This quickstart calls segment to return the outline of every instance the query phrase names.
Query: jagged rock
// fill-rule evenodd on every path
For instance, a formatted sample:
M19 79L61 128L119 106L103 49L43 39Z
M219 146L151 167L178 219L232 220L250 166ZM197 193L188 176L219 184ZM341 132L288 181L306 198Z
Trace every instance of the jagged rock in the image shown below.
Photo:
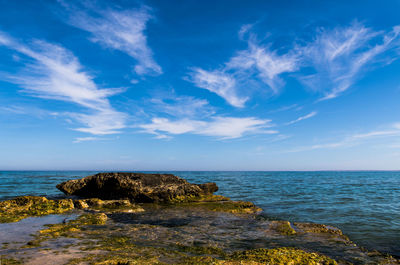
M122 173L100 173L80 179L70 180L57 185L57 188L68 195L74 195L86 198L97 198L109 200L122 199L128 199L134 202L172 202L176 197L188 196L192 197L197 196L209 195L218 190L216 183L196 184L192 184L183 179L171 174L158 174L128 173L124 172Z

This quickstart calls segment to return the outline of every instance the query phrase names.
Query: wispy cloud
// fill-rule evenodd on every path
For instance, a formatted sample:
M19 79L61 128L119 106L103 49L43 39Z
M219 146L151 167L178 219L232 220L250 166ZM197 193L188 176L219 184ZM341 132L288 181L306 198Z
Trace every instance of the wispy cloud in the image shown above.
M293 109L298 110L300 110L304 107L297 105L299 104L293 104L291 105L283 106L279 108L269 111L269 113L274 113L281 112Z
M278 93L285 83L280 77L281 74L298 70L298 57L293 51L285 54L280 54L275 50L271 50L270 44L262 45L252 36L248 41L248 48L244 50L239 51L225 63L223 67L215 70L207 71L197 67L192 70L189 80L193 82L197 87L209 90L211 92L215 93L226 100L229 104L235 107L244 107L245 103L250 98L242 95L249 92L249 87L260 86L260 84L266 84L274 94ZM244 34L252 27L249 25L244 25L239 32L239 37L243 38Z
M316 114L317 116L317 112L315 111L312 112L306 115L300 117L296 119L286 123L286 125L290 125L301 121L304 120L314 117Z
M79 143L83 142L92 141L104 140L103 138L93 137L77 137L79 138L74 138L76 139L72 142L75 143Z
M157 135L157 138L164 138L169 135L187 134L188 133L216 137L220 139L228 139L239 138L246 134L274 134L278 131L266 129L271 127L270 120L262 120L251 117L242 118L228 117L215 117L208 121L205 121L186 119L172 121L165 118L156 118L152 119L152 123L138 126L143 129L145 132Z
M216 70L212 71L206 71L202 69L198 68L194 68L191 74L191 81L198 87L209 90L209 91L214 93L225 99L230 105L237 107L244 107L245 102L249 99L246 97L241 97L237 95L237 86L235 77L223 71Z
M92 76L83 70L83 68L76 57L72 53L60 46L42 41L36 40L28 44L21 43L4 33L0 32L0 46L5 46L29 58L26 62L22 71L14 74L2 74L0 78L13 83L17 84L23 88L22 91L32 96L47 99L58 100L74 103L86 108L89 112L84 114L80 113L70 113L69 115L87 126L76 130L93 134L110 134L115 133L125 127L125 114L114 110L107 97L121 92L121 89L100 89L93 80Z
M321 29L313 42L300 49L302 58L304 65L312 66L316 72L310 75L299 77L302 82L315 90L322 90L324 94L322 100L335 98L352 86L362 73L366 66L379 62L385 64L390 63L393 59L398 57L389 56L381 58L377 61L378 56L383 54L394 47L398 39L400 31L400 26L394 27L391 32L376 31L356 22L348 27L339 27L332 30Z
M249 77L256 75L266 84L271 88L274 93L278 93L280 89L284 84L284 80L279 77L281 73L292 72L298 69L298 59L296 54L290 53L279 55L278 52L270 49L269 45L262 46L252 39L248 43L248 50L240 51L225 65L228 70L232 69L234 72L241 71L245 71Z
M145 34L146 27L148 22L152 17L150 8L145 6L141 8L137 9L126 10L100 9L90 2L85 1L83 7L77 7L69 2L58 0L66 8L69 13L68 23L74 26L91 33L92 37L89 39L106 47L124 52L137 61L134 70L138 75L144 75L148 74L157 75L162 73L162 69L156 62L153 57L153 53L147 43L147 37Z
M397 50L399 43L400 26L396 26L390 31L376 31L357 22L355 22L348 27L338 27L331 30L320 28L313 40L303 40L304 45L294 45L285 53L272 49L272 42L263 45L251 31L253 25L243 25L239 32L239 37L242 41L248 35L248 49L238 51L222 66L213 70L206 70L197 67L193 69L189 79L198 87L206 89L225 99L230 105L242 108L249 99L250 88L266 87L259 84L266 84L273 95L280 92L285 83L283 74L296 72L299 79L303 84L315 91L322 92L323 96L320 100L325 100L335 98L348 89L371 67L389 64L400 56Z
M23 115L27 115L36 117L41 118L51 115L55 115L58 113L54 112L51 112L34 106L28 105L10 105L6 106L0 106L0 114L3 113L10 114Z
M201 99L190 96L183 95L179 96L174 93L170 93L167 95L163 95L156 97L151 98L150 101L151 105L146 102L145 101L147 109L154 109L157 113L161 113L166 114L170 116L181 118L206 117L213 115L215 112L214 107L210 106L208 101L204 99Z
M359 133L353 134L342 139L338 141L318 144L296 148L290 150L285 152L298 152L314 150L319 149L329 149L343 147L348 147L360 144L360 143L374 139L382 138L395 137L400 136L400 127L398 127L398 124L393 124L391 127L384 130L378 130L372 131L365 133Z

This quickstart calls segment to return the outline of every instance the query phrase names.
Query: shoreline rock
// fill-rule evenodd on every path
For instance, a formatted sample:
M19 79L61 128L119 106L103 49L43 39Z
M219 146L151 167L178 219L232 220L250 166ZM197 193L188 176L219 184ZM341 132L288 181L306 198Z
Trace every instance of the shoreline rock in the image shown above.
M175 199L181 197L198 197L206 195L211 195L219 189L215 183L196 184L192 184L183 179L171 174L156 174L134 173L121 172L119 173L100 173L80 179L71 180L58 184L56 187L67 195L74 195L85 198L114 199L128 199L136 203L165 203L174 202Z

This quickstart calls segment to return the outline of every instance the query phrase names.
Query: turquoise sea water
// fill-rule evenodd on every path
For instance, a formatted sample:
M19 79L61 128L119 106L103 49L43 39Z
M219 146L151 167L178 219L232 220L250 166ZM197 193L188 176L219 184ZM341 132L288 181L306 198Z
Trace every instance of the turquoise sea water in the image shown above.
M263 209L265 214L273 218L302 222L311 222L327 224L338 227L355 242L370 249L376 249L400 257L400 171L380 171L376 172L368 171L337 171L335 172L169 172L184 178L193 183L216 182L220 188L218 193L236 200L252 201ZM21 195L43 195L52 196L63 195L54 186L59 183L66 180L89 175L98 172L78 172L54 171L32 172L2 171L0 175L0 200L2 200Z

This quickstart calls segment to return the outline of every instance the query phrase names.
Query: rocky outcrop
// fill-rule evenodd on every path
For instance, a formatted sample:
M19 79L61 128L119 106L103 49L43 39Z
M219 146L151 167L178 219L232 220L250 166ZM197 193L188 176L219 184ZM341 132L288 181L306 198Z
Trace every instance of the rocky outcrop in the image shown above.
M86 198L115 199L128 199L134 202L173 202L175 198L204 196L209 195L218 190L216 183L196 184L192 184L183 179L171 174L155 174L133 173L121 172L123 173L100 173L80 179L70 180L57 185L57 188L68 195L74 195Z

